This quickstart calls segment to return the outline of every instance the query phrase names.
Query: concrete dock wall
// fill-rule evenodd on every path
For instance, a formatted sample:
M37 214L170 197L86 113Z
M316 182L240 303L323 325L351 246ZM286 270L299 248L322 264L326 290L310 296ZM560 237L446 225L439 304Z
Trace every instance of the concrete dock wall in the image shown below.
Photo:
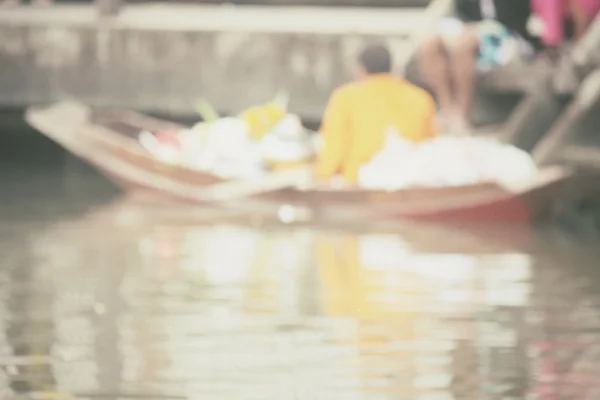
M410 33L425 21L420 11L314 9L306 8L277 10L263 7L155 6L143 5L128 7L119 18L113 21L98 21L93 8L84 6L62 6L40 9L0 10L0 106L18 106L74 98L96 106L122 107L179 114L191 114L195 99L205 97L223 112L236 112L251 105L270 100L280 88L292 93L290 108L305 118L319 118L331 91L350 77L358 49L369 40L383 40L389 44L397 58L403 57L408 50Z

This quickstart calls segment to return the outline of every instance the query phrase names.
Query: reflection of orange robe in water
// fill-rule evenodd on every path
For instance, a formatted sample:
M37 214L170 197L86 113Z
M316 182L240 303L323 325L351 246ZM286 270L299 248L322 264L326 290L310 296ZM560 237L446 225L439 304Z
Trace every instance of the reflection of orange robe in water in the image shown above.
M369 161L384 146L386 132L392 127L406 139L417 142L433 138L436 134L435 125L435 104L432 96L422 89L406 81L387 74L369 76L362 81L346 85L336 90L329 101L321 129L324 147L319 157L318 175L326 180L340 172L349 183L356 183L360 167Z
M325 313L331 316L355 318L359 326L357 340L345 344L350 346L357 345L362 352L359 369L363 372L363 379L369 377L369 370L376 369L382 365L398 365L398 371L402 371L415 355L414 351L396 349L369 354L369 350L374 350L378 347L391 345L397 342L412 342L416 337L415 326L416 314L405 308L405 300L393 299L394 296L410 297L416 300L418 295L423 289L418 279L409 272L385 271L367 268L360 260L360 243L358 237L333 238L320 237L317 241L316 250L318 271L322 287L322 303ZM408 394L408 388L399 386L395 388L391 383L388 388L374 387L364 389L371 391L382 391ZM402 283L397 286L390 285L389 278L402 274ZM392 299L386 299L389 294Z

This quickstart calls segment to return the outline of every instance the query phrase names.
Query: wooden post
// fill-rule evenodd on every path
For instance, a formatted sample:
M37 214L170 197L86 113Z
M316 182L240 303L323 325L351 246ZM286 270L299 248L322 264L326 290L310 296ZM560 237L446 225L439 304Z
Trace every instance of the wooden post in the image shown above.
M553 93L552 86L550 79L546 79L538 84L535 88L525 94L525 98L520 102L510 116L506 124L504 125L500 139L507 143L531 153L532 150L552 126L559 116L563 108L562 103Z
M579 88L575 96L561 116L534 149L533 154L534 160L539 164L544 164L549 162L562 151L567 143L568 139L572 139L578 132L577 125L594 107L600 100L600 70L596 70L587 77Z

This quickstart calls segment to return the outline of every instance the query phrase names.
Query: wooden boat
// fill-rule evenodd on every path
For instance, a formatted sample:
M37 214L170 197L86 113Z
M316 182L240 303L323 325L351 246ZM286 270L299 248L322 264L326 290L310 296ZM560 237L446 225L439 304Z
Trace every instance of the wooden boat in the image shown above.
M415 188L393 191L351 189L345 190L306 188L278 183L274 178L263 186L256 184L258 190L248 192L240 202L226 201L217 195L229 182L214 175L184 167L167 165L155 159L137 142L137 134L144 129L153 132L166 129L180 129L180 125L125 111L97 112L81 104L65 102L48 107L32 107L27 112L26 119L31 125L75 155L89 162L110 179L132 195L166 199L224 207L257 206L248 211L272 210L277 206L287 205L307 208L329 218L340 219L414 219L438 222L464 221L481 222L525 223L548 211L572 177L571 171L557 167L543 168L535 178L509 187L493 183L486 183L455 187L429 188Z

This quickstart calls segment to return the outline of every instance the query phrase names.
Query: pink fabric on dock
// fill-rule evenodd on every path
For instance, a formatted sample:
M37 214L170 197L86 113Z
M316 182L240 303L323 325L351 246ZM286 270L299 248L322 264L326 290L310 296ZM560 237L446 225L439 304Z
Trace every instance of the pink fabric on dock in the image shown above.
M569 0L532 0L532 10L543 20L545 27L545 31L541 38L544 43L549 46L555 46L560 44L564 39L564 32L563 25L567 15L567 5ZM594 18L600 10L600 0L570 0L577 2L581 8L590 18Z

